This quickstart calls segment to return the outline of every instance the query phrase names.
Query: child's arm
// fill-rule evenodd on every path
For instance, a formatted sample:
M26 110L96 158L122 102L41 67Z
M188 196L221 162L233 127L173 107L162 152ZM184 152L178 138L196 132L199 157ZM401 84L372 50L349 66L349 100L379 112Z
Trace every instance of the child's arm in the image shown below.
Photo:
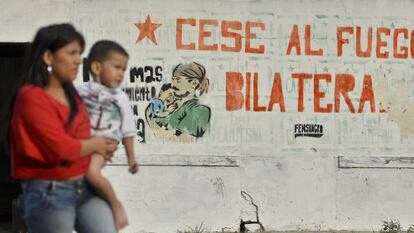
M123 145L124 145L128 160L129 170L132 174L134 174L138 172L139 168L138 164L136 161L134 149L134 145L133 136L129 137L126 137L122 139L122 141Z
M123 136L122 140L122 144L125 146L125 150L128 158L129 170L132 174L138 173L138 165L135 159L134 150L134 141L133 139L136 134L136 129L134 113L133 112L129 102L128 97L124 92L120 92L120 94L118 95L122 118L121 132Z

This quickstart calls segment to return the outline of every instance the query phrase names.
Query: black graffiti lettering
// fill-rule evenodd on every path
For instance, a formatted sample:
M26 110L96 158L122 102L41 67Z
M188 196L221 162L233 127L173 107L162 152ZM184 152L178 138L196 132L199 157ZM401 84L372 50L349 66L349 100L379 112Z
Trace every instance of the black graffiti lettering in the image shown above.
M127 95L130 101L149 101L154 97L156 96L156 91L155 87L150 87L146 86L144 87L140 87L136 86L138 87L127 87L123 88L123 90Z
M295 138L298 137L302 136L311 137L318 137L318 138L323 136L323 126L319 124L295 124L294 127L294 133Z
M145 80L146 83L150 83L155 81L155 79L153 73L154 73L153 71L153 67L147 66L145 66L145 73L149 72L149 75L146 75Z
M130 101L133 101L133 88L129 87L121 89L125 92L128 97Z
M161 66L156 66L155 70L156 80L156 81L161 82L162 80L162 72L163 70Z
M133 83L134 83L136 79L140 79L140 82L144 82L144 72L142 67L137 67L139 68L133 67L130 70L130 82Z
M132 107L133 113L135 116L138 116L138 106L137 105L133 105Z
M162 80L162 72L163 70L161 66L154 66L156 67L150 66L145 66L143 67L134 67L130 68L130 82L133 83L136 81L143 83L161 82Z
M161 82L162 81L163 73L162 75L163 68L160 66L146 66L142 67L134 67L130 68L129 72L130 76L130 81L131 83L135 83L137 81L143 83ZM85 64L83 67L83 82L88 82L90 79L90 73L89 69L86 64L87 64L86 58L83 59L83 64Z
M149 94L150 92L147 86L145 89L140 88L142 89L140 89L143 94L141 94L145 96L144 97L146 101L150 101L151 98Z
M136 125L137 127L137 136L138 136L141 143L145 143L145 121L142 119L137 119Z
M151 87L151 99L155 97L156 95L156 88L155 87Z

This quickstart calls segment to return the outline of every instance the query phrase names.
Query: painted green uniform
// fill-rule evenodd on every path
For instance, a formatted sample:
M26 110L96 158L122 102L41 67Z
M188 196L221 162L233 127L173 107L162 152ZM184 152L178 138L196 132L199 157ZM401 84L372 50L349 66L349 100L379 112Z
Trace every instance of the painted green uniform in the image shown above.
M186 132L191 135L195 137L202 137L205 132L209 126L211 112L210 108L206 106L199 103L198 99L192 99L187 101L179 108L168 116L164 117L153 118L152 120L160 126L165 127L169 129L176 129L176 134L178 137L181 133Z

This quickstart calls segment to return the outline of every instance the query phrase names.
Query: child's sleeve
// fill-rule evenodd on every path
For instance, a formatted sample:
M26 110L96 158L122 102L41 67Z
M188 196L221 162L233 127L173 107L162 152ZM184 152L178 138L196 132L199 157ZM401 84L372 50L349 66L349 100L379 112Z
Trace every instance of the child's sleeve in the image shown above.
M136 135L136 128L135 119L129 100L127 96L124 92L121 92L118 99L120 108L121 109L122 119L121 130L122 136L123 138L127 137L131 137Z
M83 84L79 84L75 85L75 89L76 89L78 93L82 98L86 95L87 95L87 88L86 83L81 83Z

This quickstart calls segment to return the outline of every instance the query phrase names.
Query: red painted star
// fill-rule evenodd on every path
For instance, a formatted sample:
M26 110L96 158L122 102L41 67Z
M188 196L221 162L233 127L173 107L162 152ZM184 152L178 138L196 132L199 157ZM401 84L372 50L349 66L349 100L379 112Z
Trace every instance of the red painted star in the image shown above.
M149 14L146 19L145 23L137 23L133 24L140 30L140 33L136 41L136 43L140 42L142 40L146 37L152 41L153 43L157 45L156 37L155 36L154 32L157 28L161 26L161 24L152 23Z

